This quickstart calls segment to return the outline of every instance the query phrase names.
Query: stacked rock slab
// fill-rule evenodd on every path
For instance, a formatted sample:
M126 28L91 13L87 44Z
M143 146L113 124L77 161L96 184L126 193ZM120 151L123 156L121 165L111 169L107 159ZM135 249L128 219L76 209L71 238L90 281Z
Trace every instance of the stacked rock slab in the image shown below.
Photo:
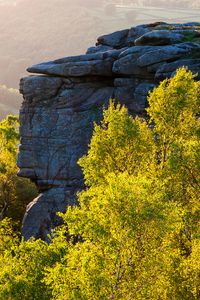
M19 176L30 178L37 186L40 194L34 201L29 204L24 218L22 231L25 239L33 237L46 239L52 228L58 224L59 220L55 214L59 211L64 211L68 205L76 205L76 192L84 188L82 172L76 161L85 154L92 135L94 122L99 122L102 117L102 109L107 106L110 98L114 98L118 102L126 105L132 115L144 115L147 104L147 93L152 89L164 78L173 76L178 67L185 66L200 76L200 23L175 24L155 23L154 24L142 25L99 37L95 46L89 48L84 55L62 58L54 61L42 63L28 68L28 72L38 74L21 79L20 86L20 91L23 95L24 100L20 111L20 131L21 141L18 165L20 169Z

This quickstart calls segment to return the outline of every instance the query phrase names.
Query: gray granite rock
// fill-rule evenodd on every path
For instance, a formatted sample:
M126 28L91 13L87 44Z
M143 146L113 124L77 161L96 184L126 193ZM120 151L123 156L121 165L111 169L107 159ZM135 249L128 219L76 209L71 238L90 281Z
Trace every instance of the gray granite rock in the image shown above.
M144 77L148 76L146 68L145 68L138 66L137 61L138 57L138 53L136 54L130 54L123 57L116 61L115 62L113 66L113 73L127 75L134 75L140 77Z
M134 92L136 88L140 81L138 79L130 78L116 78L114 81L114 87L115 85L114 94L114 98L116 102L123 104L130 108L131 103L135 102L134 101Z
M186 66L194 72L200 74L200 46L198 42L199 24L194 23L180 24L156 23L141 25L100 37L96 46L88 49L86 54L77 56L66 57L32 66L27 70L37 75L22 78L20 82L20 91L23 95L23 100L20 112L20 149L18 158L19 176L30 178L37 185L40 195L28 205L24 218L22 232L26 240L32 237L41 238L48 241L52 228L59 224L60 220L55 214L59 211L65 211L68 205L77 205L76 192L84 188L82 171L77 163L78 159L87 152L88 147L92 134L94 122L101 122L103 107L107 106L110 98L115 98L115 101L126 105L130 113L134 116L138 115L145 117L148 91L154 88L160 80L173 75L178 67ZM179 38L190 36L191 32L198 39L190 42L180 42Z
M126 42L129 31L128 29L124 29L126 30L117 31L113 33L105 35L98 37L97 41L97 45L103 45L110 46L114 48L121 48L126 46Z
M88 48L86 54L92 54L100 52L104 52L106 51L113 50L114 48L110 46L102 45L96 45L98 46L93 46Z
M147 97L148 97L149 92L153 90L156 86L154 83L147 82L143 81L145 82L140 83L136 88L134 92L134 98L138 100L136 102L135 104L135 108L134 108L139 114L139 112L142 113L148 105Z
M52 75L67 77L73 76L76 77L92 75L107 76L111 76L112 74L112 66L113 62L112 59L106 59L104 60L95 60L87 61L59 63L49 63L36 65L31 67L27 69L29 73L34 73Z
M132 54L136 55L137 58L141 56L141 55L146 53L150 51L152 51L156 49L160 49L162 47L154 46L133 46L135 47L130 47L127 49L122 51L119 55L119 59L127 55Z
M188 51L182 48L178 48L177 46L173 45L171 46L163 46L162 48L153 50L146 53L141 56L137 59L137 62L138 66L142 67L146 67L150 65L162 62L165 62L169 60L174 60L184 56L187 52Z
M26 95L25 101L29 100L29 105L33 105L33 106L37 105L38 102L43 101L50 99L56 95L62 84L62 79L60 78L56 78L44 76L29 76L31 77L22 78L20 81L20 92Z
M183 67L183 66L188 68L190 70L195 74L197 74L198 78L200 78L200 59L182 59L174 62L162 64L158 69L155 75L155 78L158 80L162 80L168 77L171 77L178 68Z
M74 205L77 203L74 195L74 191L72 192L68 189L60 187L48 190L41 194L28 205L24 218L23 222L22 233L26 241L33 236L36 238L40 238L48 242L49 242L51 238L50 234L52 229L56 226L61 224L61 221L57 214L58 211L64 211L67 205Z
M182 25L185 26L190 26L195 27L196 26L200 26L200 22L188 22Z
M128 46L136 45L135 44L135 40L144 34L150 31L150 30L147 26L143 25L138 25L140 26L133 27L130 29L127 37L127 42Z
M138 78L117 78L114 83L115 87L115 92L114 96L116 101L127 106L129 110L129 111L133 116L138 115L144 115L145 113L145 109L147 106L147 98L149 91L153 89L156 85L155 84L148 81L142 80Z
M176 33L172 31L168 30L156 30L146 33L140 37L135 40L135 44L136 46L151 45L167 45L182 42L184 39L184 35L179 33Z

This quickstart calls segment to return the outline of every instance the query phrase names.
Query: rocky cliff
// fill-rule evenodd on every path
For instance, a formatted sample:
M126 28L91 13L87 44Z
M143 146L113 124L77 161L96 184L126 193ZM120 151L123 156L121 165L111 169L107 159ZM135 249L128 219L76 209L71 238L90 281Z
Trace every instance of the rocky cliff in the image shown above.
M152 89L164 78L172 76L177 68L181 66L186 66L195 73L200 73L200 23L175 24L155 23L151 24L138 26L99 37L95 46L88 49L85 55L66 57L53 61L42 63L28 68L28 72L38 74L21 79L20 86L20 91L23 95L24 100L20 111L20 131L21 141L18 165L20 169L19 176L27 177L34 181L38 188L40 195L28 205L23 224L23 234L26 240L32 236L45 239L50 230L59 222L56 212L65 210L67 206L76 204L76 192L84 187L83 182L83 176L80 168L77 164L77 160L85 153L92 134L94 120L97 123L102 117L102 108L107 106L110 97L126 105L132 115L144 115L147 104L147 92Z

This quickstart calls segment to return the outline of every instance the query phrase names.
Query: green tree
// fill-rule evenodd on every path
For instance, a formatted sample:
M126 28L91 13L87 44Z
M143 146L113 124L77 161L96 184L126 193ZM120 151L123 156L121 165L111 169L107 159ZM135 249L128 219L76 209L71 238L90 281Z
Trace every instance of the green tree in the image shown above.
M19 124L18 117L9 115L4 121L0 122L0 221L5 217L9 217L13 219L14 222L21 222L26 206L36 194L36 190L33 184L29 183L29 181L18 177L17 176L18 169L16 163L17 156L19 144L19 135L18 130Z
M8 219L5 219L0 222L0 299L5 300L40 300L47 300L51 299L51 290L43 281L45 268L50 267L52 268L55 263L60 261L67 251L67 245L66 236L62 234L57 234L50 245L41 240L36 240L32 239L28 241L20 240L12 226L12 222Z
M13 236L13 231L9 221L4 219L0 227L0 299L21 299L92 300L110 299L121 300L198 300L200 296L200 281L199 254L200 250L199 217L199 175L200 171L199 156L200 151L199 136L199 117L200 83L196 82L193 74L183 68L178 70L174 78L166 80L149 95L149 120L129 117L127 109L111 102L109 107L104 113L104 118L100 125L96 125L87 155L80 159L87 188L78 194L79 206L69 207L66 213L62 214L65 224L56 230L51 244L33 240L20 242L17 236ZM9 236L13 237L10 242Z
M63 263L58 263L54 269L49 271L45 280L47 284L51 286L54 299L142 299L173 299L199 299L199 271L197 265L199 250L199 122L198 114L199 110L200 91L199 82L195 82L193 74L182 67L174 78L165 80L161 85L150 94L148 113L150 117L149 121L134 119L129 115L126 108L111 103L100 125L96 125L87 156L83 157L80 161L88 188L79 194L80 207L69 208L67 212L63 217L68 227L70 236L81 236L82 240L74 245L71 245Z

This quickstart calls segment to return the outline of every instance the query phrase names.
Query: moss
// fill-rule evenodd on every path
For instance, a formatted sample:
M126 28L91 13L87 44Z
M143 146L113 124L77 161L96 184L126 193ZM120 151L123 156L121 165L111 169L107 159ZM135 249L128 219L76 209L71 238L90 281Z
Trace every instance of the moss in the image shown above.
M196 37L198 36L194 33L190 33L186 32L185 33L183 32L184 37L183 41L186 42L191 42L200 43L200 37Z
M175 30L174 26L170 25L160 25L158 29L159 30L169 30L170 31Z

